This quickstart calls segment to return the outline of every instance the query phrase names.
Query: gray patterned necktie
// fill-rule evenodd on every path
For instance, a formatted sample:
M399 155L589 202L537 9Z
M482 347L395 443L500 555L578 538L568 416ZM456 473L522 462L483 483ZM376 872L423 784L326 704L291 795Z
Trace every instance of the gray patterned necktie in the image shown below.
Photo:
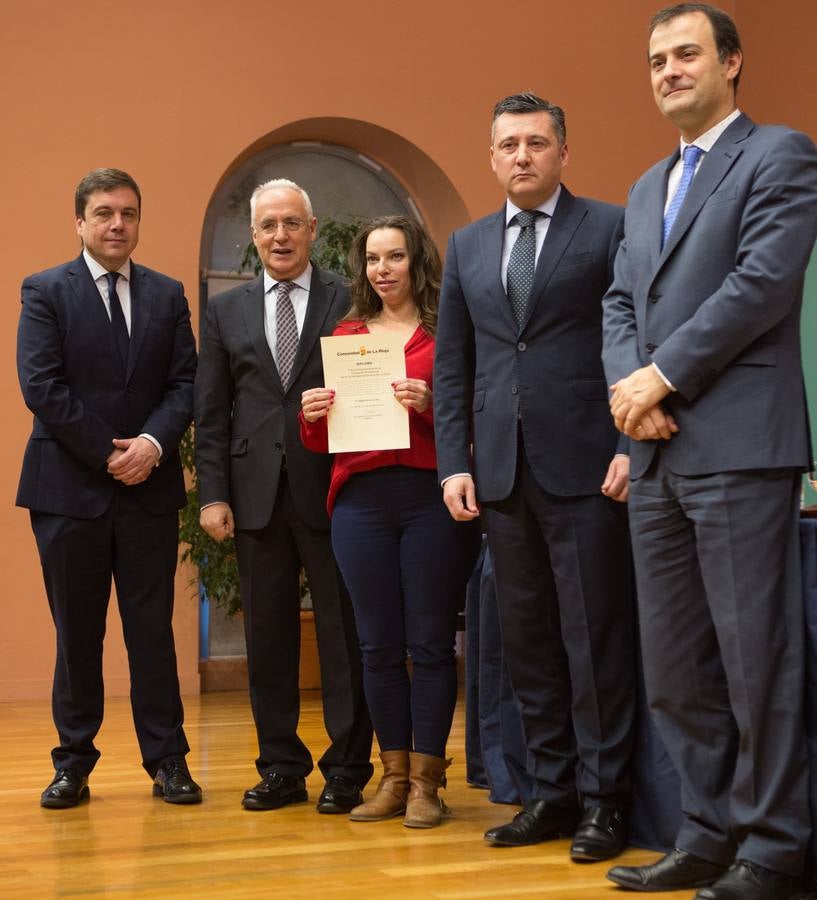
M292 282L285 281L278 283L276 290L276 360L279 373L283 386L287 388L297 350L299 339L295 314L293 305L289 295L293 286Z
M522 324L525 316L528 300L532 289L535 267L536 236L535 231L535 224L541 213L533 209L533 211L519 211L512 221L519 225L521 229L510 254L506 276L507 295L518 325Z

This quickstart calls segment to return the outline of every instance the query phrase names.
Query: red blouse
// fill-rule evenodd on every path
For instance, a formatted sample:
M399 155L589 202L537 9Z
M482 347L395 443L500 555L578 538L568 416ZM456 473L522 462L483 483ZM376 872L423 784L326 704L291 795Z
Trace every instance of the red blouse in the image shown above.
M381 467L396 465L435 470L437 466L433 427L433 408L432 403L422 414L409 407L410 448L403 449L336 453L334 459L326 508L331 516L336 497L341 487L353 474L372 470ZM405 346L406 374L408 378L423 379L432 390L434 339L419 325ZM299 416L301 441L306 448L314 452L328 452L327 418L323 417L312 423L306 422L302 410ZM340 322L334 331L333 335L349 335L370 333L364 321L350 321Z

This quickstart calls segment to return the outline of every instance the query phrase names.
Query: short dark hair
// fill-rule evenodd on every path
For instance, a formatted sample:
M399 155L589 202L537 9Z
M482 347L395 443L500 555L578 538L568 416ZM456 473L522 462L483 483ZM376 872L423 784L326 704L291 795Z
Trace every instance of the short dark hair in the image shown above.
M92 193L99 191L108 192L121 187L131 188L137 196L139 213L141 213L141 194L138 186L134 179L127 173L121 170L113 168L97 168L86 174L79 183L75 192L75 213L77 218L83 218L88 199Z
M352 243L349 253L349 260L352 276L350 288L351 298L351 309L344 319L366 321L375 317L382 309L382 301L371 285L367 277L366 246L369 235L375 230L391 228L401 230L405 238L409 259L409 269L413 298L418 308L420 323L432 337L436 332L442 266L438 250L424 228L414 219L401 215L388 215L375 218L361 225Z
M491 138L493 142L495 123L498 117L504 114L517 115L543 111L549 113L552 119L555 132L560 146L564 146L566 139L566 122L564 110L560 107L550 103L531 92L522 92L505 97L496 103L493 110Z
M649 31L650 37L656 28L682 15L699 12L707 17L711 25L720 61L725 62L728 57L737 52L742 53L741 43L738 31L734 21L726 12L707 3L695 2L686 2L664 8L655 13L650 22ZM733 81L735 91L737 91L741 71L739 70Z

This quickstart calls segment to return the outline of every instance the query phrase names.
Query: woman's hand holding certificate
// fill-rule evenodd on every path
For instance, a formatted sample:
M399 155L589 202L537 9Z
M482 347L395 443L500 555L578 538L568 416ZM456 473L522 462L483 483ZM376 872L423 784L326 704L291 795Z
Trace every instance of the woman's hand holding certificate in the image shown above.
M304 417L313 422L322 415L327 415L329 453L409 448L408 406L412 406L420 411L428 406L430 394L424 382L406 378L404 340L400 335L380 332L376 334L344 335L320 338L326 388L305 392L303 400Z

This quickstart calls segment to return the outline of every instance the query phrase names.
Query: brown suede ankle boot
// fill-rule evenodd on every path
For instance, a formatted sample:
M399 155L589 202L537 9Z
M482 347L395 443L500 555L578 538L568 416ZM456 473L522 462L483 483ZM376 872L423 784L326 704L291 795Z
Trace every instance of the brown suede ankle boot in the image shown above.
M380 821L398 816L405 811L407 797L409 790L409 750L392 750L379 753L384 771L376 792L373 798L353 808L349 818L354 821Z
M405 827L420 828L431 828L440 824L443 815L450 812L438 794L438 790L446 785L445 770L451 765L451 760L419 753L411 752L409 756L410 762L410 787L404 822Z

